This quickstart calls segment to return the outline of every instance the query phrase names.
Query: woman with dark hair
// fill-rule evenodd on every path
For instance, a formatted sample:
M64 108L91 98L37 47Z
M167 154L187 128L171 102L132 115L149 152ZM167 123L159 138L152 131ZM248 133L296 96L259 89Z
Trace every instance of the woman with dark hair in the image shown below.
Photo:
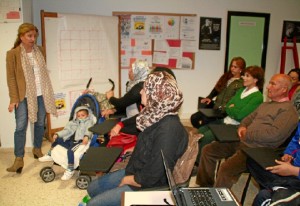
M178 111L182 104L183 100L183 96L177 85L175 79L169 74L165 72L155 72L150 74L144 83L144 86L141 92L141 97L143 105L145 106L139 114L136 120L136 124L141 132L138 137L138 141L126 168L115 172L109 173L91 182L88 187L87 191L91 198L87 205L89 206L100 205L121 205L121 197L123 192L128 191L136 191L145 188L149 188L163 186L167 186L167 180L161 153L163 151L166 160L172 171L178 158L182 156L186 149L188 141L188 135L178 116Z
M234 96L237 90L241 88L243 85L241 77L246 66L245 60L241 57L234 57L231 61L230 66L230 70L222 75L218 81L213 89L207 97L202 99L200 103L204 105L209 107L213 107L213 109L219 109L223 112L225 112L225 106L232 96ZM208 118L203 115L199 111L193 114L192 114L190 119L193 127L198 128L202 125L206 124L212 120ZM212 102L215 97L216 99L212 105Z
M297 110L299 116L300 118L300 69L298 68L292 68L288 73L292 81L292 86L290 90L289 91L289 95L288 93L289 98L293 103Z
M290 76L292 80L292 87L289 91L289 99L292 100L295 93L296 94L300 89L300 69L298 68L295 68L291 69L288 73L289 77Z
M245 87L239 89L236 93L227 103L225 109L227 116L223 119L217 120L212 123L214 124L222 124L239 125L243 118L250 114L253 111L263 102L263 94L259 91L263 89L264 81L264 71L261 67L255 66L250 66L245 69L245 74L242 76L243 80L243 86ZM198 132L204 135L199 141L199 151L198 155L199 159L201 154L201 149L206 145L210 143L215 140L215 136L207 125L204 125L199 128Z
M41 149L44 132L46 112L55 115L57 114L52 86L48 73L45 58L45 53L42 47L36 45L36 41L38 34L38 29L32 24L28 23L24 23L19 26L17 38L13 48L7 52L6 60L7 78L7 83L9 91L10 101L8 108L9 112L15 112L16 127L14 134L14 147L15 160L13 165L6 170L9 172L14 172L21 173L24 163L23 159L25 151L24 151L26 139L26 132L28 124L28 120L32 123L34 123L34 139L33 143L34 147L32 151L34 158L39 158L43 156Z

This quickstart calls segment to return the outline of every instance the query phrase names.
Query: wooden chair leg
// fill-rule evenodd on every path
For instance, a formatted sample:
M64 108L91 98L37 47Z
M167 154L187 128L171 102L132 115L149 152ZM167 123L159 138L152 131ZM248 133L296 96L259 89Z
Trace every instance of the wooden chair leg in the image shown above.
M251 178L251 174L249 173L248 177L245 184L241 198L241 205L244 205L244 203L246 196L247 190L248 190Z

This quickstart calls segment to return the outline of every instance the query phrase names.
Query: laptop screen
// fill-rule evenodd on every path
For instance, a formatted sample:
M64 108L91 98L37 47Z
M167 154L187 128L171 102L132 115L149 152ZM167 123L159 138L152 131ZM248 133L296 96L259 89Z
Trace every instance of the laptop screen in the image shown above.
M172 193L176 202L176 205L179 206L183 206L182 202L179 195L179 191L174 178L171 170L169 167L162 150L161 151L162 157L164 165L166 172L167 177L169 186Z
M199 188L201 187L195 188L179 188L179 187L176 183L173 175L172 172L169 167L165 157L163 153L163 151L161 151L163 161L170 189L175 200L177 206L192 205L196 204L199 205L207 205L211 206L215 205L220 206L235 206L239 205L234 197L227 188L203 188L205 187ZM202 195L205 191L205 198L201 195L197 194L191 194L190 192L194 190L198 190L199 192L202 191ZM208 195L210 192L211 196Z

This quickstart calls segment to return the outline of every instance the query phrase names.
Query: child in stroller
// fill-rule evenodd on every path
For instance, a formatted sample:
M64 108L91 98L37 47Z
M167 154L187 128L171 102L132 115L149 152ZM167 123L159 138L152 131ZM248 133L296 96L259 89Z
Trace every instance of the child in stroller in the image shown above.
M106 141L103 143L99 141L99 137L100 137L105 139L109 137L103 137L105 136L94 133L93 134L91 139L86 145L82 144L77 145L76 150L74 153L74 164L73 168L80 169L79 175L76 180L76 186L80 189L86 189L91 179L89 172L104 172L108 171L119 156L121 152L121 148L106 148ZM69 121L72 121L76 115L75 111L78 107L85 106L89 108L89 115L92 115L94 119L94 123L101 124L104 122L105 118L101 117L100 112L100 105L94 95L88 94L83 94L77 99L72 108L70 116ZM68 166L67 149L62 146L58 144L51 151L52 165L59 165L63 168L67 170ZM45 183L52 182L55 178L55 173L52 166L44 166L40 171L40 176ZM102 159L106 161L93 161L96 159Z
M88 129L94 125L94 117L92 111L86 106L80 106L75 109L75 114L72 120L69 121L62 131L57 132L53 136L53 142L50 149L47 154L40 158L39 159L40 162L53 161L53 159L51 156L51 152L55 146L60 145L67 149L68 163L67 169L65 170L64 175L60 178L63 180L69 180L73 176L74 172L74 152L79 148L80 144L87 145L93 134Z
M76 111L83 106L88 109L89 113L89 125L90 123L90 119L93 119L93 123L100 123L104 121L104 119L100 117L100 109L99 104L96 98L92 95L88 94L85 94L78 97L72 108L69 120L71 123L76 117ZM68 153L66 148L59 144L50 148L50 153L41 158L40 161L53 161L53 163L61 166L67 170L69 165L68 162ZM84 153L87 151L90 146L99 147L100 145L97 139L99 135L91 133L87 131L88 137L92 137L87 144L78 144L74 152L74 163L73 167L74 169L79 166L79 162ZM41 169L40 175L44 182L52 182L55 178L55 173L52 167L46 166ZM61 137L60 132L58 132L58 136ZM87 129L91 126L86 126L86 130ZM68 140L67 136L64 137ZM55 140L61 139L60 137ZM82 137L85 135L83 133ZM72 167L68 168L71 169ZM74 138L75 140L75 135ZM72 156L71 152L70 153Z

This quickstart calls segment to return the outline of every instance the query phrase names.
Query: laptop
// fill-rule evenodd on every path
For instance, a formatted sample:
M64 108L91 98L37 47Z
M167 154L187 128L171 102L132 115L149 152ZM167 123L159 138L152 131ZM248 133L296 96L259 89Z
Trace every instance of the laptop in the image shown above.
M90 131L96 134L101 135L107 134L119 121L118 119L107 119L101 123L97 124L96 124L93 126L89 128L89 132Z
M110 171L111 168L117 159L120 155L122 151L122 148L116 147L106 148L108 147L90 147L80 161L80 169L81 171L90 172L102 172L106 173Z
M199 109L200 113L209 118L214 118L218 119L220 118L224 118L225 115L224 114L221 110L217 109L207 108L201 108Z
M204 206L235 206L240 205L233 195L229 189L225 188L208 188L204 187L192 188L180 188L176 183L172 173L166 161L164 156L163 151L161 151L164 165L170 189L174 197L177 206Z
M244 148L242 149L246 154L249 157L259 164L262 168L266 168L267 167L276 165L275 160L275 159L280 160L282 155L283 155L284 149L285 148L278 148L276 149L272 148L261 147L257 148Z
M220 124L208 124L208 126L211 130L212 132L215 136L217 141L222 142L239 142L240 140L237 132L238 126L238 125Z

